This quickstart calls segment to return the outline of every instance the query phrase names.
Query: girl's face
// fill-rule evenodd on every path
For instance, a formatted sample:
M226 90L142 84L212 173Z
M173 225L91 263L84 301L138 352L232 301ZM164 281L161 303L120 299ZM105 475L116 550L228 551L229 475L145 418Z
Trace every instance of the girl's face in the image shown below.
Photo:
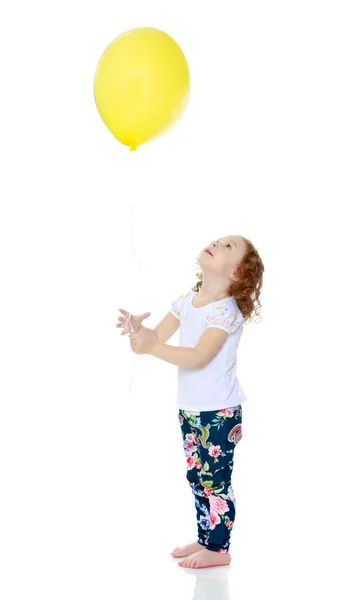
M226 276L230 277L235 271L242 260L246 251L246 245L243 239L239 236L227 236L214 241L210 245L203 249L199 255L198 262L204 273L207 273L220 276Z

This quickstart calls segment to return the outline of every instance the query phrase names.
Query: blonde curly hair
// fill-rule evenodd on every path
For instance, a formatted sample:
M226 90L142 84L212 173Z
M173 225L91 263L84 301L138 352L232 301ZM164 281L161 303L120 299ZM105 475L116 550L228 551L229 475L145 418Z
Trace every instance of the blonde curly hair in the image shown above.
M261 304L259 299L263 282L264 265L260 256L257 250L254 246L252 242L243 236L239 236L244 240L246 247L246 251L242 260L236 269L236 273L239 277L238 281L233 281L228 289L228 293L234 296L241 312L246 322L252 321L252 315L260 317L260 312ZM203 278L202 271L196 274L199 281L192 287L192 291L198 292L202 286ZM196 262L198 265L198 258Z

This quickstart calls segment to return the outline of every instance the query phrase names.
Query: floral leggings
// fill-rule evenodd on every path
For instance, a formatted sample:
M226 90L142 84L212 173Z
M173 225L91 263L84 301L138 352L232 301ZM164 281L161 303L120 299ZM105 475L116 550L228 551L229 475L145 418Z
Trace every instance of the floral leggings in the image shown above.
M187 479L194 495L197 516L198 534L198 542L212 551L222 553L227 553L230 545L230 537L235 517L235 499L231 483L231 475L233 467L233 456L235 447L242 437L242 405L215 411L205 411L195 414L179 409L179 420L182 434L187 465Z

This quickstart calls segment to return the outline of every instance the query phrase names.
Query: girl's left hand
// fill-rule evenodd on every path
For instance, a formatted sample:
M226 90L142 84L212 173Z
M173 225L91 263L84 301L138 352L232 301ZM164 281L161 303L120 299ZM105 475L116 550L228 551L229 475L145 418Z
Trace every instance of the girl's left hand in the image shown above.
M141 325L139 329L136 333L129 334L131 350L138 354L150 354L154 346L158 341L158 337L156 332Z

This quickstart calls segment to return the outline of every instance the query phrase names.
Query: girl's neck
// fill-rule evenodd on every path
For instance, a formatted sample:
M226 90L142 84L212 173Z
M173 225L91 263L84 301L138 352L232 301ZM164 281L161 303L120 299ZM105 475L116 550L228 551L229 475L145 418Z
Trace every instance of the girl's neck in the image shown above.
M225 291L222 286L222 288L211 287L204 284L204 281L199 291L199 297L209 301L210 302L221 300L225 298L229 297L232 295L227 291L229 290Z

